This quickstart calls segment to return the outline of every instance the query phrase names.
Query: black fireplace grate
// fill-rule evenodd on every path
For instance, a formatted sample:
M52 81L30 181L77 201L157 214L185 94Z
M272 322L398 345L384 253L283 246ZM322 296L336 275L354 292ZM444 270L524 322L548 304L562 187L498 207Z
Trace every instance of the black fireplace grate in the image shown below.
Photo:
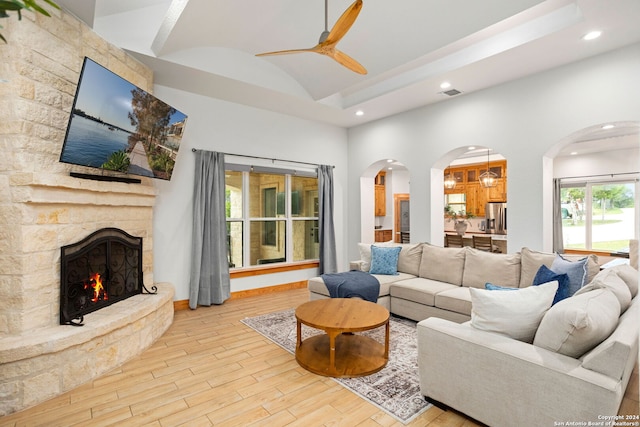
M142 238L132 236L124 231L116 228L104 228L95 232L78 242L61 247L61 281L60 304L60 323L78 326L83 325L85 315L143 292L151 293L158 292L154 285L151 292L144 288L142 266Z

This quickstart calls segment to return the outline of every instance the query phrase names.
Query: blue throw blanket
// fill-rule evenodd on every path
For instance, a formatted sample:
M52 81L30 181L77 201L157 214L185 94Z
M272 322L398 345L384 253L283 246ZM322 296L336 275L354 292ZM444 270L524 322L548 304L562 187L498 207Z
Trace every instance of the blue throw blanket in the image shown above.
M322 274L321 276L332 298L344 298L359 297L365 300L373 302L377 302L380 289L379 281L369 273L355 270L347 272L339 273Z

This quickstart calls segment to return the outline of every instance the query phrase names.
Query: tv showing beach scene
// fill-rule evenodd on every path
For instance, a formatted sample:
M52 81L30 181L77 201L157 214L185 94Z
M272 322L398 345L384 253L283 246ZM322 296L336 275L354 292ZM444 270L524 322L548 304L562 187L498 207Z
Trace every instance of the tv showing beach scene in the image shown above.
M95 62L89 58L85 57L60 158L61 162L80 165L128 174L145 176L169 180L173 171L187 119L185 114Z

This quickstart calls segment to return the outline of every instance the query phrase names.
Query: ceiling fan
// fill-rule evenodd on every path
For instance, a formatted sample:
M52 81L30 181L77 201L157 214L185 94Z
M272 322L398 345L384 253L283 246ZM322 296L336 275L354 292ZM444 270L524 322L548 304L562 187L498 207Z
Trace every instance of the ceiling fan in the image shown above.
M328 0L325 0L325 30L321 33L318 44L311 48L276 51L258 54L256 56L280 55L307 52L312 52L328 56L347 68L359 74L367 74L367 70L362 65L352 58L336 48L337 43L344 37L355 21L362 8L363 0L357 0L348 8L344 11L329 33L328 29L328 4Z

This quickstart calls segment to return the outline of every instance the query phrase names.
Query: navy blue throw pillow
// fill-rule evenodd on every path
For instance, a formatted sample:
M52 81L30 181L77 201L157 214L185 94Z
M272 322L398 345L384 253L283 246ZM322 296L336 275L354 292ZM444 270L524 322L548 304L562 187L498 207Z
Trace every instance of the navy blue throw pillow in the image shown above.
M532 285L535 286L555 280L558 281L558 289L554 298L552 305L570 296L569 293L569 276L565 273L560 274L556 273L544 265L542 265L537 272L534 278Z

